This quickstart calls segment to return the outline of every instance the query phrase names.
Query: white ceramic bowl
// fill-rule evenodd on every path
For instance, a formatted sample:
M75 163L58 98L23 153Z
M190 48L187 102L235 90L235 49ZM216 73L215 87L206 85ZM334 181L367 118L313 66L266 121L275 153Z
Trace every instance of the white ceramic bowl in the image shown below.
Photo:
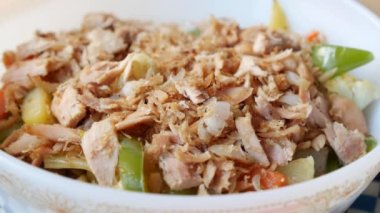
M279 189L241 194L203 197L144 194L110 189L81 183L35 168L0 151L0 189L20 202L34 207L33 209L61 212L220 212L341 212L347 208L372 180L380 170L380 145L364 157L337 171L313 180ZM180 1L170 0L143 0L135 1L129 0L95 1L85 0L79 1L69 0L65 1L49 0L33 6L30 10L19 13L0 23L0 51L12 48L19 43L31 37L34 29L51 30L64 30L79 26L82 16L88 11L109 11L123 18L133 18L175 22L192 21L207 18L210 14L235 18L244 26L254 24L267 23L271 1L255 0L250 1L210 0L184 0ZM283 0L282 2L292 29L302 34L318 29L325 34L331 43L356 47L371 50L375 55L375 61L355 72L357 76L368 79L380 85L380 45L378 44L380 36L380 23L376 16L372 14L354 1L348 0ZM380 103L374 103L366 112L371 133L380 140ZM30 208L17 206L14 201L5 203L7 208L16 208L16 212L33 210Z

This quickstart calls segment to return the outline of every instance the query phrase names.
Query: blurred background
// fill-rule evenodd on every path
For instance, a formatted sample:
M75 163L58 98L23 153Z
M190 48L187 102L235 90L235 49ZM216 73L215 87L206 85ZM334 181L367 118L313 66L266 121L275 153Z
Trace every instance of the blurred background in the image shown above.
M0 22L6 18L18 13L21 13L26 11L31 7L47 0L0 0ZM380 15L380 0L359 0L357 1L361 2L367 7L377 14Z
M360 0L360 2L361 2L369 8L379 15L380 15L380 1L378 0Z

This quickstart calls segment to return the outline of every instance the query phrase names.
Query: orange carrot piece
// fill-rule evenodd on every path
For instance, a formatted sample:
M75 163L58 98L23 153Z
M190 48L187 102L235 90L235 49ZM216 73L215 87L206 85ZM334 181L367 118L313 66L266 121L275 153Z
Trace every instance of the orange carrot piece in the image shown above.
M319 32L317 31L312 31L307 37L307 41L309 42L313 42L318 38L319 34Z

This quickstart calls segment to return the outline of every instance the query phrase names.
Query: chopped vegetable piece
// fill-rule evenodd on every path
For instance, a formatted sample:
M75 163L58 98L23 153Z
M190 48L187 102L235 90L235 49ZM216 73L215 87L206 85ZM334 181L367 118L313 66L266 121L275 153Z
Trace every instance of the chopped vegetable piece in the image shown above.
M367 153L374 149L377 145L377 142L375 138L373 137L367 137L365 140L365 142L367 146Z
M314 161L313 157L310 156L306 158L300 158L296 160L291 161L288 165L284 166L278 168L278 171L283 173L284 174L288 177L289 184L293 184L309 180L313 178L314 176Z
M304 158L311 156L314 160L314 167L315 175L313 176L317 177L326 173L326 167L328 158L330 151L331 150L327 147L325 147L317 151L313 148L302 150L298 150L295 155L293 159Z
M329 154L326 166L326 173L328 173L336 170L340 168L341 166L341 162L340 164L339 159L335 153L336 152L330 152L330 154Z
M125 86L130 85L128 86L129 88L132 84L135 85L139 81L131 81L132 83L126 85L126 82L130 80L138 80L143 78L147 76L148 71L152 69L154 64L153 60L150 56L143 52L134 52L136 53L132 53L127 56L127 65L118 81L115 81L113 85L112 86L119 89L123 88ZM129 91L134 90L131 88L126 89Z
M324 84L329 91L334 92L351 100L354 101L357 106L361 109L363 109L376 99L380 98L380 89L374 84L369 81L356 79L355 77L348 75L343 75L330 80Z
M145 77L146 74L149 69L152 65L152 59L147 54L143 53L137 53L133 56L132 61L132 67L131 69L132 75L135 79L139 79Z
M273 30L286 30L288 29L288 25L286 17L284 12L281 6L278 1L279 0L273 0L271 15L270 21L269 24L269 28Z
M351 48L339 46L329 45L318 45L313 47L312 54L312 58L315 66L318 66L322 71L327 72L332 71L336 69L336 73L331 76L333 77L339 76L352 70L363 65L368 63L374 59L373 54L369 51Z
M1 89L0 92L0 119L4 119L5 118L7 114L5 104L5 100L4 93Z
M120 176L123 188L126 190L139 191L145 191L145 187L143 171L143 163L144 165L143 157L144 159L143 152L143 146L141 142L135 139L129 138L123 138L121 141L121 145L119 153L119 161L118 166L120 170Z
M196 188L191 188L178 191L174 191L174 190L169 191L169 194L178 195L196 195L197 193L197 188L195 187Z
M25 97L22 104L21 109L22 120L23 120L25 124L39 124L37 123L45 124L49 124L54 123L55 120L51 112L50 107L51 101L51 97L47 92L40 88L35 88Z
M316 41L317 37L318 39L319 32L317 31L313 31L306 37L308 38L306 38L308 42L312 42Z
M14 131L20 128L23 124L23 123L21 120L17 122L10 127L1 131L0 132L0 144Z
M191 30L188 32L188 33L194 37L197 37L201 35L201 30L199 28L195 28Z
M283 174L283 173L276 171L263 170L261 173L260 177L260 181L261 189L267 189L278 188L287 185L288 181L286 175Z
M80 175L76 180L83 182L88 182L88 180L86 176L87 175Z
M65 154L47 155L44 158L44 168L49 169L80 169L84 170L91 171L84 157L63 153Z

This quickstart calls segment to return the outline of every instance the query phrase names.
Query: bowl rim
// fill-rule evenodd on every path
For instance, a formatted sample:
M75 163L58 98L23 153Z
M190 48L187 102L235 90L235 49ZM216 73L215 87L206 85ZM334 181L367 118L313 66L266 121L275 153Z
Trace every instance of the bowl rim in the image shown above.
M372 169L380 170L380 164L376 163L377 167L373 163L369 164L366 162L380 162L380 145L367 154L354 162L335 171L321 176L308 181L280 188L254 192L205 196L170 195L128 191L120 190L82 182L59 175L31 165L12 156L0 150L0 162L7 164L8 168L12 166L12 171L22 171L21 176L27 174L29 181L38 185L43 185L49 189L53 186L59 186L55 190L59 193L64 191L66 187L78 190L71 199L82 198L90 192L94 196L89 199L97 201L101 200L107 203L117 204L124 203L134 206L136 203L129 203L124 201L132 201L155 200L150 207L146 207L146 209L155 209L155 206L162 206L177 209L182 207L181 203L194 204L200 204L200 206L205 206L209 205L210 209L215 208L215 204L219 203L228 204L232 204L238 202L244 203L250 201L261 200L279 195L279 193L285 194L298 193L302 196L305 189L312 189L312 187L323 186L333 180L341 179L341 186L352 183L343 179L353 172L359 172L367 173ZM103 200L103 198L111 198L119 197L112 201L108 199ZM136 208L142 208L138 204ZM367 179L364 175L362 179ZM371 180L375 177L369 177ZM174 206L166 206L169 204Z
M111 203L125 203L125 205L134 204L123 201L152 200L157 201L151 205L148 209L158 206L163 206L167 207L167 204L173 205L173 208L181 208L180 203L195 204L202 204L199 206L214 206L215 203L222 203L229 204L239 202L245 203L251 200L253 201L275 196L280 193L284 194L301 192L314 186L321 186L332 180L338 179L348 175L359 167L363 171L369 171L369 165L380 171L380 145L356 161L333 172L321 176L308 181L288 186L281 188L255 192L206 196L195 196L173 195L146 193L118 190L111 188L85 183L55 174L40 168L35 167L16 158L0 150L0 164L4 164L7 169L13 171L21 171L28 176L29 181L33 180L36 185L55 186L59 186L61 191L66 187L76 189L80 193L75 193L73 197L79 197L90 192L95 195L104 198L108 197L117 198ZM346 0L345 2L351 9L367 19L380 33L380 18L359 2L354 0ZM98 200L98 198L89 198L94 199Z

